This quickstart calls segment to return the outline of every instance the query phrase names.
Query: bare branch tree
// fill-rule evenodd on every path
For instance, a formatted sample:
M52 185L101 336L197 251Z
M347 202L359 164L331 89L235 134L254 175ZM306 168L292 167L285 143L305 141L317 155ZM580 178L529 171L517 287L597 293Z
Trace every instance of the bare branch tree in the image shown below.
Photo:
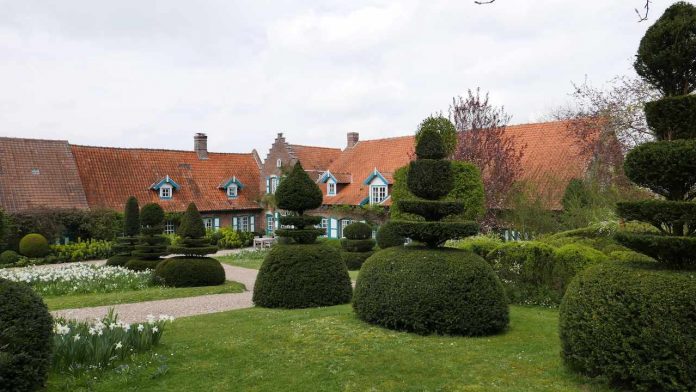
M645 0L645 3L643 7L643 13L637 8L634 9L639 18L638 22L642 22L647 20L649 15L650 9L650 5L652 1L653 0ZM474 3L478 5L485 5L494 3L497 0L475 0Z
M495 107L489 101L489 94L482 95L478 87L475 91L469 90L467 96L454 98L449 110L449 115L458 133L458 145L453 158L474 163L482 172L488 210L492 213L487 214L484 225L494 225L494 218L491 209L498 209L502 207L514 183L521 176L521 167L520 162L525 149L516 144L513 136L509 135L504 130L512 117L505 112L504 107Z

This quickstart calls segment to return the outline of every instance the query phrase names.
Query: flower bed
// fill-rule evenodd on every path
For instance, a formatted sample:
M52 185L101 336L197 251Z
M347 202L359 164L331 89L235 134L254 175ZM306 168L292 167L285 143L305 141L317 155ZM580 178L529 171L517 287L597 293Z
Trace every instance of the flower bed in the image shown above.
M127 359L133 354L146 351L157 345L160 340L167 323L174 320L173 316L161 315L157 317L149 315L146 323L130 324L118 320L117 314L111 309L103 319L98 319L92 323L70 320L56 319L54 326L54 337L53 368L58 371L65 372L73 372L85 370L104 369Z
M0 278L27 283L38 293L43 296L54 296L68 294L103 293L116 291L139 290L153 285L151 271L137 272L120 267L98 266L80 264L59 268L50 268L28 267L20 269L8 269L0 270Z
M47 256L39 258L32 258L20 255L16 263L8 264L0 264L0 268L23 267L33 265L39 265L74 262L81 261L105 259L111 257L114 253L112 247L113 243L111 241L99 240L88 240L75 242L63 245L50 245L50 252Z

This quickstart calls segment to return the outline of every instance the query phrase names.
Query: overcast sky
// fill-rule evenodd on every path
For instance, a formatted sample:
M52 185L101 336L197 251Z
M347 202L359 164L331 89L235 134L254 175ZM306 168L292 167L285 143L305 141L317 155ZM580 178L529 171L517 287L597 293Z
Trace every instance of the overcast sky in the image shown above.
M234 1L134 0L0 0L0 136L65 139L75 144L182 149L192 149L192 134L200 131L208 133L210 151L247 152L255 147L263 157L277 132L283 132L291 143L344 147L346 131L358 131L362 139L407 135L429 114L446 110L453 97L477 86L490 91L493 102L505 106L516 124L543 119L552 109L568 101L572 81L588 79L598 85L616 75L633 74L632 60L643 33L672 1L653 0L649 22L638 23L633 9L641 6L641 0L498 0L494 5L478 6L471 0L386 1L352 0L299 1L265 0Z

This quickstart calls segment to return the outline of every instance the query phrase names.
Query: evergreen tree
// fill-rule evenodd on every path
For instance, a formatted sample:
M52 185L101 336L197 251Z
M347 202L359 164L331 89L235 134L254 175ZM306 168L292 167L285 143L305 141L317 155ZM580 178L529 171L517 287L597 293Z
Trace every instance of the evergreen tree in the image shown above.
M162 256L167 254L166 238L162 235L163 231L164 212L161 206L156 203L150 203L143 206L140 214L140 218L142 227L138 242L132 254L136 257L143 260L157 260Z
M322 229L317 229L313 227L321 222L321 217L304 215L305 211L317 208L321 206L323 199L323 195L321 191L314 181L312 181L298 161L288 176L282 180L277 189L275 195L277 206L282 209L294 212L294 215L284 216L280 218L280 224L295 227L292 229L282 229L276 230L276 234L282 237L291 238L298 243L306 244L313 243L319 235L324 233Z
M212 245L205 237L205 227L203 221L195 203L190 203L181 220L177 233L181 239L179 244L168 247L169 253L176 254L182 254L191 257L203 256L217 252L217 247Z
M138 237L140 233L140 215L138 201L134 196L130 196L127 201L124 208L124 232L122 237L117 238L113 248L115 255L107 260L107 265L116 266L123 266L130 258L135 246L138 242Z

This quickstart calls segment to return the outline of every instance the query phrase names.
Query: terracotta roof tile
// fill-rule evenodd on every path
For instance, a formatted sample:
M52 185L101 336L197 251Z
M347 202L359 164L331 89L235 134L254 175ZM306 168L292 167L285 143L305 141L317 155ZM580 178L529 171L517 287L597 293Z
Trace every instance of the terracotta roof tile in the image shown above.
M289 145L291 152L301 163L303 168L308 171L323 171L327 170L331 163L337 159L341 154L341 150L337 148L318 147L298 145Z
M111 148L72 145L72 150L76 160L90 207L104 207L120 210L130 195L137 197L141 205L150 202L157 202L167 211L184 211L190 202L195 202L200 211L219 211L245 209L259 209L258 199L259 167L252 154L209 153L208 159L200 160L194 151ZM167 175L182 188L175 190L171 200L162 200L150 186ZM244 188L240 190L237 198L230 199L218 185L234 176L243 184Z
M87 209L88 205L78 173L76 164L67 141L12 138L0 137L0 208L10 212L17 212L39 208L67 208Z

